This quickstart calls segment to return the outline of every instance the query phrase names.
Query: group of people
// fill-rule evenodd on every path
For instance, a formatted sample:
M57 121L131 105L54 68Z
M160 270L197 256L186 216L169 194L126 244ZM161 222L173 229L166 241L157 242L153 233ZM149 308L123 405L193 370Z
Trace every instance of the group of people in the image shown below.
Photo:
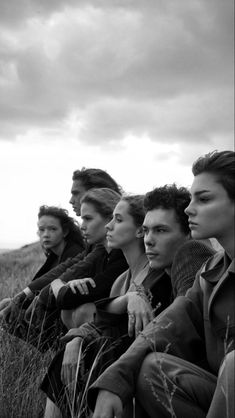
M234 353L235 321L234 244L235 156L233 151L217 151L198 158L192 166L194 178L190 191L174 184L158 187L143 195L127 195L109 174L99 169L85 169L74 171L70 202L77 216L81 217L80 227L63 208L41 206L38 216L38 232L43 250L48 258L26 288L12 298L6 298L0 302L0 319L5 330L44 351L50 349L56 353L40 386L47 396L44 418L78 417L109 418L144 418L183 417L234 418ZM222 250L218 251L211 244L212 237L217 240Z

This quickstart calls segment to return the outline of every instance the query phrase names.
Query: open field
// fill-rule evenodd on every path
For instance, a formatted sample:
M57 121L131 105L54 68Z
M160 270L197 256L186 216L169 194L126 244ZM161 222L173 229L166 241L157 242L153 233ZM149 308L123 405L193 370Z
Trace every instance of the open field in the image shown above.
M45 403L45 395L38 389L41 379L44 374L48 363L52 357L52 353L48 353L43 355L33 348L22 341L9 335L0 328L0 418L38 418L42 417ZM35 243L10 252L0 254L0 300L6 297L13 296L25 287L26 284L30 281L37 270L42 264L45 258L40 248L39 243Z

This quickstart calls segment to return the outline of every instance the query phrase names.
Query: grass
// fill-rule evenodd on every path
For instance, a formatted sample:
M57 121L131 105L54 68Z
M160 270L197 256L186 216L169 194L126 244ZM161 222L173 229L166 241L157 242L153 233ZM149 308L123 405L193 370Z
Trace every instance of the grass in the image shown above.
M34 348L19 339L7 334L4 330L0 329L0 418L42 418L45 405L45 396L39 389L39 385L45 373L48 363L51 361L52 353L41 354ZM12 251L4 254L0 254L0 300L6 297L13 296L23 289L32 278L45 259L38 242L24 247L18 250Z

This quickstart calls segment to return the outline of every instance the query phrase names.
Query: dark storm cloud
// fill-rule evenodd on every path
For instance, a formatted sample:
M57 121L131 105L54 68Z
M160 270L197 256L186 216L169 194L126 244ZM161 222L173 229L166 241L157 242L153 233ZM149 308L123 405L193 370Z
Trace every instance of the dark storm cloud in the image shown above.
M192 1L185 0L157 1L61 1L57 0L43 1L1 1L0 12L1 32L0 57L0 137L13 139L17 134L26 132L30 128L57 127L74 112L81 127L79 138L89 143L121 140L126 134L141 135L146 134L157 142L165 138L167 142L212 141L215 135L229 136L233 126L232 97L233 70L232 55L233 38L232 7L228 2L202 0Z

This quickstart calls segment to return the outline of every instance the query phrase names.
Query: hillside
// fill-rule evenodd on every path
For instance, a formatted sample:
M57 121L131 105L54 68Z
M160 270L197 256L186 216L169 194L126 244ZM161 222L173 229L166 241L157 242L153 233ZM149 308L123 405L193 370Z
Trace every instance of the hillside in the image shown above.
M45 259L45 255L42 252L39 241L31 244L24 246L18 249L5 252L0 254L0 299L8 296L12 296L22 289L32 278L38 269L43 263Z

